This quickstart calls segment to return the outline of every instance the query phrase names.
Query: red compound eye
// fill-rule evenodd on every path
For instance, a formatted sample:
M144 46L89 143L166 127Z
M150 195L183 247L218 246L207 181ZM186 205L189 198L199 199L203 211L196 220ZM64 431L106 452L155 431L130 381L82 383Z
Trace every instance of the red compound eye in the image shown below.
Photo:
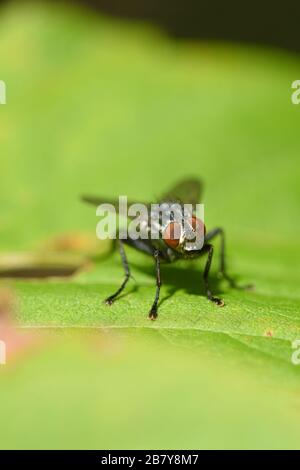
M163 235L163 239L168 246L174 249L178 247L180 239L181 233L181 226L179 223L175 222L171 222L167 227L165 230Z

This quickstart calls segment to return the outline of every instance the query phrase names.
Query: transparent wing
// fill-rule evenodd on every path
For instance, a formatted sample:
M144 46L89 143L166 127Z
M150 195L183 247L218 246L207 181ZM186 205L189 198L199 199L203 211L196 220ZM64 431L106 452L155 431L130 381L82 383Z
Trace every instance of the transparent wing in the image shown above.
M119 201L116 199L111 199L103 197L94 196L90 195L81 195L81 200L84 202L94 206L98 206L102 204L110 204L114 206L117 211L119 205Z
M189 178L181 181L172 187L169 191L165 193L159 198L159 202L165 201L168 202L174 202L190 204L196 204L201 201L203 185L200 179L193 178ZM82 201L95 206L105 203L112 204L115 208L118 212L119 204L118 199L112 199L90 195L82 195L81 198ZM149 207L149 203L143 203L140 201L128 201L128 206L138 202L143 204Z
M200 179L192 178L188 178L190 179L185 179L179 182L161 197L160 201L172 202L176 202L184 204L192 204L194 205L200 202L202 195L203 185Z
M82 195L81 198L82 201L89 204L97 207L102 204L111 204L115 209L118 214L119 208L119 200L117 199L112 199L103 197L99 197L90 195ZM133 201L127 200L127 207L128 207L136 203L143 204L148 207L149 205L150 204L142 203L137 201Z

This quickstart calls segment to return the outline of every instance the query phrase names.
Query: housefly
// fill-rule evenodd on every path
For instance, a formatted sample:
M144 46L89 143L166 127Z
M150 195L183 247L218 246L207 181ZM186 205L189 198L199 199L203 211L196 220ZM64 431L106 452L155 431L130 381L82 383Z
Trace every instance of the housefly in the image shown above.
M240 288L227 273L225 259L225 237L223 229L219 227L207 232L203 221L196 216L194 209L201 199L203 186L200 180L192 178L183 180L173 187L160 198L157 204L161 211L160 217L157 221L159 237L151 237L153 222L146 218L140 222L148 232L148 238L144 239L133 237L128 234L126 238L117 237L121 258L125 273L125 277L120 287L104 301L111 306L124 289L131 276L129 264L124 249L124 244L128 245L153 257L155 263L156 279L156 288L155 297L149 313L149 318L154 321L158 315L158 307L161 285L161 262L173 262L179 259L191 259L206 255L207 257L203 275L205 290L208 300L220 307L224 306L224 301L212 294L209 281L209 276L214 250L212 242L215 237L219 236L221 241L219 269L220 276L227 280L231 287ZM163 217L168 210L175 205L181 207L188 204L192 209L185 220L181 217ZM91 196L82 196L83 201L98 206L104 203L112 204L118 212L118 202ZM188 235L188 231L192 232L195 236L201 234L198 238L198 243L193 243L193 239ZM168 221L163 224L163 220ZM243 286L246 288L251 286Z

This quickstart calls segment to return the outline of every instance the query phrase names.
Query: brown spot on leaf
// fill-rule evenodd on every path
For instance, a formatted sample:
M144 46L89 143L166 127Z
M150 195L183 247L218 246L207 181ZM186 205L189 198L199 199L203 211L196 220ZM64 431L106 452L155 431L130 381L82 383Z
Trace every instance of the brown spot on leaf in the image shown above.
M43 247L47 250L58 252L64 252L75 253L88 256L92 256L96 255L101 254L109 250L111 246L111 240L99 240L94 234L88 233L74 232L76 233L68 233L59 235L46 243Z
M268 330L264 332L264 336L267 337L273 337L273 333L274 334L272 330Z

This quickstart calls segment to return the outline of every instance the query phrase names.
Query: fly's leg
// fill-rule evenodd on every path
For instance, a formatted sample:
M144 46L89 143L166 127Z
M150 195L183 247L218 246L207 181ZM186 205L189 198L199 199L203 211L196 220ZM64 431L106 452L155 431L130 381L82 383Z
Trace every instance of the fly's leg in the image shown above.
M159 251L155 249L154 254L156 270L156 291L155 298L153 304L149 313L149 317L151 320L155 320L157 318L158 314L157 309L158 311L158 304L160 292L161 283L160 268L160 264Z
M241 289L250 289L254 286L252 285L245 285L241 286L237 284L235 280L229 275L228 275L226 267L225 244L225 234L223 229L221 228L216 228L210 232L206 235L205 240L208 241L214 238L215 236L220 235L221 239L220 265L220 276L227 280L227 281L232 288Z
M221 299L213 296L209 287L209 273L211 265L213 254L213 246L207 243L206 248L208 252L208 256L203 275L206 293L207 298L214 303L219 306L224 306L224 301Z
M125 278L119 289L112 295L105 299L105 304L110 305L114 302L117 297L124 289L130 277L130 270L129 266L122 241L118 240L119 244L119 247L121 258L125 273Z

